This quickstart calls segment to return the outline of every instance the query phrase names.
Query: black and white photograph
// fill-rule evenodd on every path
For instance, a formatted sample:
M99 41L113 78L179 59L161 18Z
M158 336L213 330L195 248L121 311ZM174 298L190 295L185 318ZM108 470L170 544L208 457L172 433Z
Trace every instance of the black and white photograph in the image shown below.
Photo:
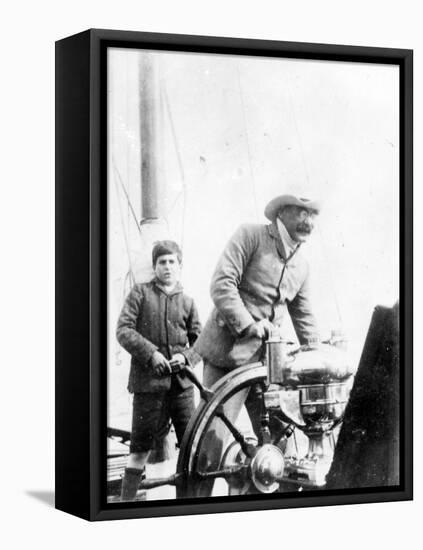
M133 47L107 47L107 448L107 504L121 505L203 498L269 498L347 490L395 489L401 484L400 443L400 72L398 64L343 61L158 50Z
M422 345L422 215L423 80L421 16L418 2L235 0L82 1L58 2L23 0L3 5L1 112L2 144L2 365L1 532L4 549L58 550L140 548L144 550L268 550L282 545L282 550L383 550L414 549L418 544L423 506L423 452Z

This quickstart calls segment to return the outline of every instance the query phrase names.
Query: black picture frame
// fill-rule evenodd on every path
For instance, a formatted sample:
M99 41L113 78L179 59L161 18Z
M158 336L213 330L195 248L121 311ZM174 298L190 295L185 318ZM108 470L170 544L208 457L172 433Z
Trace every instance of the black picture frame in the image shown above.
M412 407L412 268L413 86L413 50L334 45L91 29L56 42L56 508L88 520L100 520L316 506L407 500L412 499ZM362 489L324 490L313 494L275 495L204 499L107 504L105 494L106 448L106 338L107 228L107 195L104 184L107 180L107 154L106 54L109 47L293 58L398 65L400 73L400 384L400 482L399 486Z

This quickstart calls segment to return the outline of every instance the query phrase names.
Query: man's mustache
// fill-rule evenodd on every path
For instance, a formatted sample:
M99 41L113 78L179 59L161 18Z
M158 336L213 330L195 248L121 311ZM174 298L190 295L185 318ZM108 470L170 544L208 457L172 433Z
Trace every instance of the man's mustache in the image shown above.
M296 229L297 231L297 232L309 234L312 232L312 228L309 226L301 223L299 224L298 224Z

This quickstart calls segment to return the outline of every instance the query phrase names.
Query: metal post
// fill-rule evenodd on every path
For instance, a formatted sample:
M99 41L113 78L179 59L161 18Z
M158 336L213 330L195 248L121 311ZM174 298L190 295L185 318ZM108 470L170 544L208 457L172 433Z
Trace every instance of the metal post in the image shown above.
M161 217L161 211L160 190L158 178L158 164L157 159L158 153L159 111L159 89L156 64L153 54L148 52L143 52L140 57L140 114L141 170L141 187L142 219L146 221L153 220Z
M159 144L162 119L160 111L160 90L157 60L153 52L141 52L139 66L139 101L140 113L141 183L140 187L141 197L141 234L137 250L134 254L133 267L136 282L143 282L151 280L154 275L151 260L151 250L156 241L169 238L169 233L164 216L164 200L165 186L160 175L160 167L164 160L160 157L162 149Z

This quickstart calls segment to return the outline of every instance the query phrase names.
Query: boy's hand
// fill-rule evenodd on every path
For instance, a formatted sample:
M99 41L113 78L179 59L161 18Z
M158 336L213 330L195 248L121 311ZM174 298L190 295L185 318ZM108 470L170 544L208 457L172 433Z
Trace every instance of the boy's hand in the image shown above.
M184 365L188 364L187 363L186 358L182 353L177 353L173 355L171 359L172 361L176 361L181 364Z
M164 376L172 373L171 368L169 362L164 355L157 351L155 351L152 356L151 360L151 364L155 375L158 376Z

